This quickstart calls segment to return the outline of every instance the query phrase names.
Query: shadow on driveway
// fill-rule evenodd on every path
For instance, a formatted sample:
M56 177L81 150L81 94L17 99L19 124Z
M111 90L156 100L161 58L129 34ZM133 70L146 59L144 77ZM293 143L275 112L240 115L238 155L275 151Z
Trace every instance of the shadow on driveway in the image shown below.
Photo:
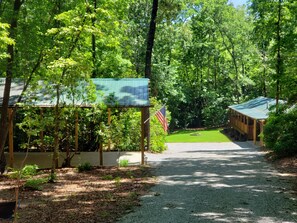
M182 222L286 222L296 222L297 217L296 204L297 206L296 198L290 191L291 184L289 178L280 177L277 171L264 160L263 154L254 147L248 143L242 142L238 143L186 143L168 144L169 149L163 154L148 154L148 160L155 167L155 173L159 180L158 184L153 188L150 194L143 197L142 206L123 218L120 222L165 222Z

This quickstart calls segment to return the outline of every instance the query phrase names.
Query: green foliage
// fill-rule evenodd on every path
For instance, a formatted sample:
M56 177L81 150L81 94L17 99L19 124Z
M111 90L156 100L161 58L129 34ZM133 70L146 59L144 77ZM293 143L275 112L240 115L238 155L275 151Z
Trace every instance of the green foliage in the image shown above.
M29 178L36 175L39 168L38 167L35 163L34 165L26 165L20 170L16 170L10 173L9 176L9 177L14 179L23 178Z
M205 104L203 110L202 108L202 112L204 123L203 121L204 126L209 127L216 127L225 125L227 122L228 117L227 114L227 107L231 102L227 100L223 97L220 97L220 95L215 93L211 91L210 91L206 93L205 94Z
M127 159L120 159L119 162L119 166L122 167L128 167L129 163L129 160Z
M30 148L32 145L36 145L39 144L39 139L38 137L44 123L40 121L40 116L39 111L37 108L33 107L24 106L20 112L20 114L22 118L21 122L17 124L18 128L22 131L16 133L20 133L20 135L24 137L22 142L19 142L21 148L26 149ZM27 136L23 136L21 132L23 132Z
M262 77L262 85L265 90L264 92L270 95L278 95L282 98L290 99L288 101L296 101L296 88L297 90L296 81L296 57L294 55L297 47L295 43L297 34L296 25L296 1L270 1L252 0L250 9L254 18L254 42L256 43L258 50L261 55L261 62L259 66L262 72L258 72L260 78Z
M158 153L160 153L166 150L167 148L166 144L165 144L167 132L164 131L163 127L159 121L156 117L157 116L152 116L150 122L151 120L150 126L151 142L151 146L150 148L151 152ZM153 114L159 109L162 107L162 104L154 98L151 98L151 103L155 106L151 109L151 113ZM166 118L169 123L170 120L170 111L169 113L167 109L166 112Z
M121 177L116 177L114 180L115 184L117 187L121 186L121 179L122 181Z
M151 120L151 128L150 132L151 136L151 149L150 147L151 152L158 153L160 153L166 150L167 148L166 144L165 146L166 137L167 133L164 130L162 126L155 116Z
M35 164L33 165L25 165L25 167L23 167L21 171L21 175L24 177L31 177L37 174L38 169L39 169L37 165Z
M135 109L124 109L126 110L115 111L111 119L111 125L109 128L109 137L110 137L115 149L119 149L125 151L138 151L140 147L140 134L141 130L140 123L141 118L140 117L140 112L139 112Z
M295 105L295 108L287 109L283 110L280 114L271 113L264 127L264 140L266 147L273 150L277 155L282 156L288 156L297 154L297 141L296 137L297 133L297 109Z
M88 162L86 162L82 164L79 164L77 168L78 170L78 172L83 172L92 170L92 165Z
M15 44L14 40L10 38L9 37L9 31L8 33L9 24L5 23L1 23L1 20L0 22L0 60L1 60L8 57L7 52L6 54L6 49L7 45Z
M91 109L78 109L71 106L67 107L59 98L59 90L65 92L69 101L94 101L96 89L77 89L77 82L83 80L87 81L91 77L142 77L144 73L145 44L149 25L152 2L145 0L102 1L96 6L89 1L78 0L65 2L55 1L24 1L17 18L17 27L12 32L10 23L13 17L13 1L7 1L0 5L0 76L4 77L8 68L7 57L7 45L14 45L14 53L12 66L13 78L20 77L30 81L35 88L46 86L43 92L57 103L57 114L51 109L44 109L43 118L40 122L40 109L27 108L22 111L18 110L17 121L22 122L16 132L16 144L29 149L42 147L49 151L57 148L63 151L74 148L75 113L79 113L79 143L81 151L96 151L100 143L107 144L110 138L112 148L131 151L140 149L140 112L135 109L112 110L112 126L107 125L107 108L101 105ZM297 102L296 24L297 20L296 1L273 1L251 0L249 11L244 8L235 8L225 0L210 1L206 0L192 1L177 0L169 1L160 1L158 12L157 27L152 62L151 95L164 102L171 113L170 124L171 130L190 127L218 126L226 124L226 110L227 106L245 99L261 95L275 97L277 81L279 83L282 97L291 102ZM155 153L165 150L165 132L154 116L151 121L151 148ZM280 39L277 38L278 7L281 8ZM276 71L277 48L281 51L280 73ZM24 95L32 104L35 100L30 94L32 88ZM43 143L39 139L39 132L45 133ZM86 91L90 92L85 99L82 93ZM283 137L290 138L290 134ZM54 135L57 128L58 134Z
M46 178L37 178L35 179L31 178L33 179L28 179L25 183L23 187L26 189L33 190L42 190L42 185L48 182L48 179Z
M112 180L113 178L113 176L111 175L105 175L101 178L104 180Z
M53 183L57 180L57 177L56 173L50 173L49 177L48 178L48 182Z

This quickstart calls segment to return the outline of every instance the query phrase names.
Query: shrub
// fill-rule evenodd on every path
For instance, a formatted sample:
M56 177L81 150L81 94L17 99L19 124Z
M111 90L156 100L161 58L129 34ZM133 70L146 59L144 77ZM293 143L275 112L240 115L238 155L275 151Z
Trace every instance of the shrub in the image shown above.
M40 178L38 179L29 179L25 182L24 187L25 189L36 190L42 190L42 185L48 182L48 179L46 178Z
M25 167L24 167L20 170L16 170L10 173L9 176L10 178L15 179L20 178L18 177L22 178L26 178L31 177L37 174L38 169L39 169L37 165L33 164L35 165L25 165Z
M110 136L115 149L119 149L123 151L135 151L139 150L140 134L140 120L141 114L135 109L130 109L126 111L122 111L112 116L112 121L110 129Z
M140 147L141 133L141 113L136 109L127 109L129 110L118 111L112 116L112 120L110 128L105 133L110 137L112 144L115 149L119 149L123 151L139 151ZM165 139L167 133L164 131L162 126L159 122L155 116L151 116L150 122L151 142L151 151L157 153L166 150ZM154 106L151 110L151 114L154 114L163 105L154 98L151 98L151 101ZM166 117L170 116L170 112L166 111Z
M165 142L166 142L166 138L167 132L164 131L163 127L156 117L157 116L152 116L154 117L151 117L150 129L151 139L150 137L151 144L150 148L151 152L158 153L160 153L166 150L167 148ZM151 109L155 112L162 107L162 104L154 98L151 98L152 105L153 103L155 108ZM171 113L166 109L166 118L169 123Z
M297 131L297 107L289 110L285 110L279 114L274 114L276 113L271 114L267 121L266 125L264 127L264 141L267 147L271 149L279 156L289 156L297 154L297 137L296 139Z
M150 124L151 130L150 129L151 139L151 146L150 148L151 152L158 153L160 153L166 150L167 148L165 142L167 133L166 133L156 117L153 117L151 120L151 126Z
M122 167L127 167L129 164L129 160L125 159L121 159L119 162L119 166Z
M92 165L88 162L84 162L86 163L80 164L79 165L77 168L79 172L88 171L90 171L92 169Z
M113 180L115 181L115 184L118 188L121 184L121 177L117 177Z
M39 169L37 165L35 164L33 165L25 165L25 166L21 171L22 178L23 177L29 177L33 176L37 174L37 170Z

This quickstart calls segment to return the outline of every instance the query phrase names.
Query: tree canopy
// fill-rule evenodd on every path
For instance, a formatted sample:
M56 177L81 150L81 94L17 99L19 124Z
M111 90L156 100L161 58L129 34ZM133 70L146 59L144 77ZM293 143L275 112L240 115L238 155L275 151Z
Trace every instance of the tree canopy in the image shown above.
M262 95L286 100L294 104L297 100L297 63L296 59L297 45L297 2L292 0L251 0L247 6L235 7L226 0L159 0L157 19L155 19L156 29L151 61L151 95L166 104L171 114L170 129L181 128L225 125L227 118L227 106L236 103ZM58 95L58 86L72 87L78 80L93 77L141 77L145 76L147 42L153 1L141 0L102 0L39 1L27 0L0 0L0 77L6 77L9 84L10 78L22 78L30 82L42 79L55 83L55 90ZM2 110L2 127L6 126L6 113Z

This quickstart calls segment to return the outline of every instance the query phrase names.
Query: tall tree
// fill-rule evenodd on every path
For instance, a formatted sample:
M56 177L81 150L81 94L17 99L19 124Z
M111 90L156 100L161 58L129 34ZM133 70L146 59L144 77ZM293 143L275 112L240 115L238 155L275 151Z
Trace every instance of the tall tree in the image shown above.
M153 0L152 11L151 15L151 19L148 33L147 38L147 44L145 62L145 77L147 78L151 78L152 56L156 30L156 22L158 7L158 0Z
M8 131L8 119L7 115L10 95L11 85L15 63L14 58L15 60L15 56L14 45L12 44L8 44L7 49L7 54L8 56L6 68L6 74L4 92L1 111L1 117L0 140L0 173L3 173L5 169L6 164L6 160L4 154L4 148L7 137ZM13 6L13 11L11 17L9 33L9 38L11 39L15 39L16 35L16 30L18 23L18 17L21 7L24 2L24 0L23 1L19 0L15 0Z
M297 94L291 89L296 89L296 84L294 72L295 63L290 63L295 60L292 52L296 51L296 44L293 43L296 41L296 2L288 0L268 1L253 0L251 6L251 10L254 17L255 29L255 34L257 37L256 43L259 50L263 55L263 66L270 68L266 70L269 90L268 95L276 97L277 104L280 99L287 99L291 100Z
M281 92L280 80L283 75L283 64L281 50L282 42L281 44L282 38L281 39L282 19L282 0L278 0L277 13L276 32L276 49L277 53L276 60L276 108L277 112L279 108L280 90Z
M151 77L152 56L155 37L156 27L156 21L158 9L158 0L153 0L152 10L151 17L150 25L147 37L147 45L145 61L145 77L150 79ZM150 121L148 120L145 124L145 133L147 140L147 149L151 148L150 147ZM144 118L145 120L149 119L150 115L149 108L146 108L144 112Z

